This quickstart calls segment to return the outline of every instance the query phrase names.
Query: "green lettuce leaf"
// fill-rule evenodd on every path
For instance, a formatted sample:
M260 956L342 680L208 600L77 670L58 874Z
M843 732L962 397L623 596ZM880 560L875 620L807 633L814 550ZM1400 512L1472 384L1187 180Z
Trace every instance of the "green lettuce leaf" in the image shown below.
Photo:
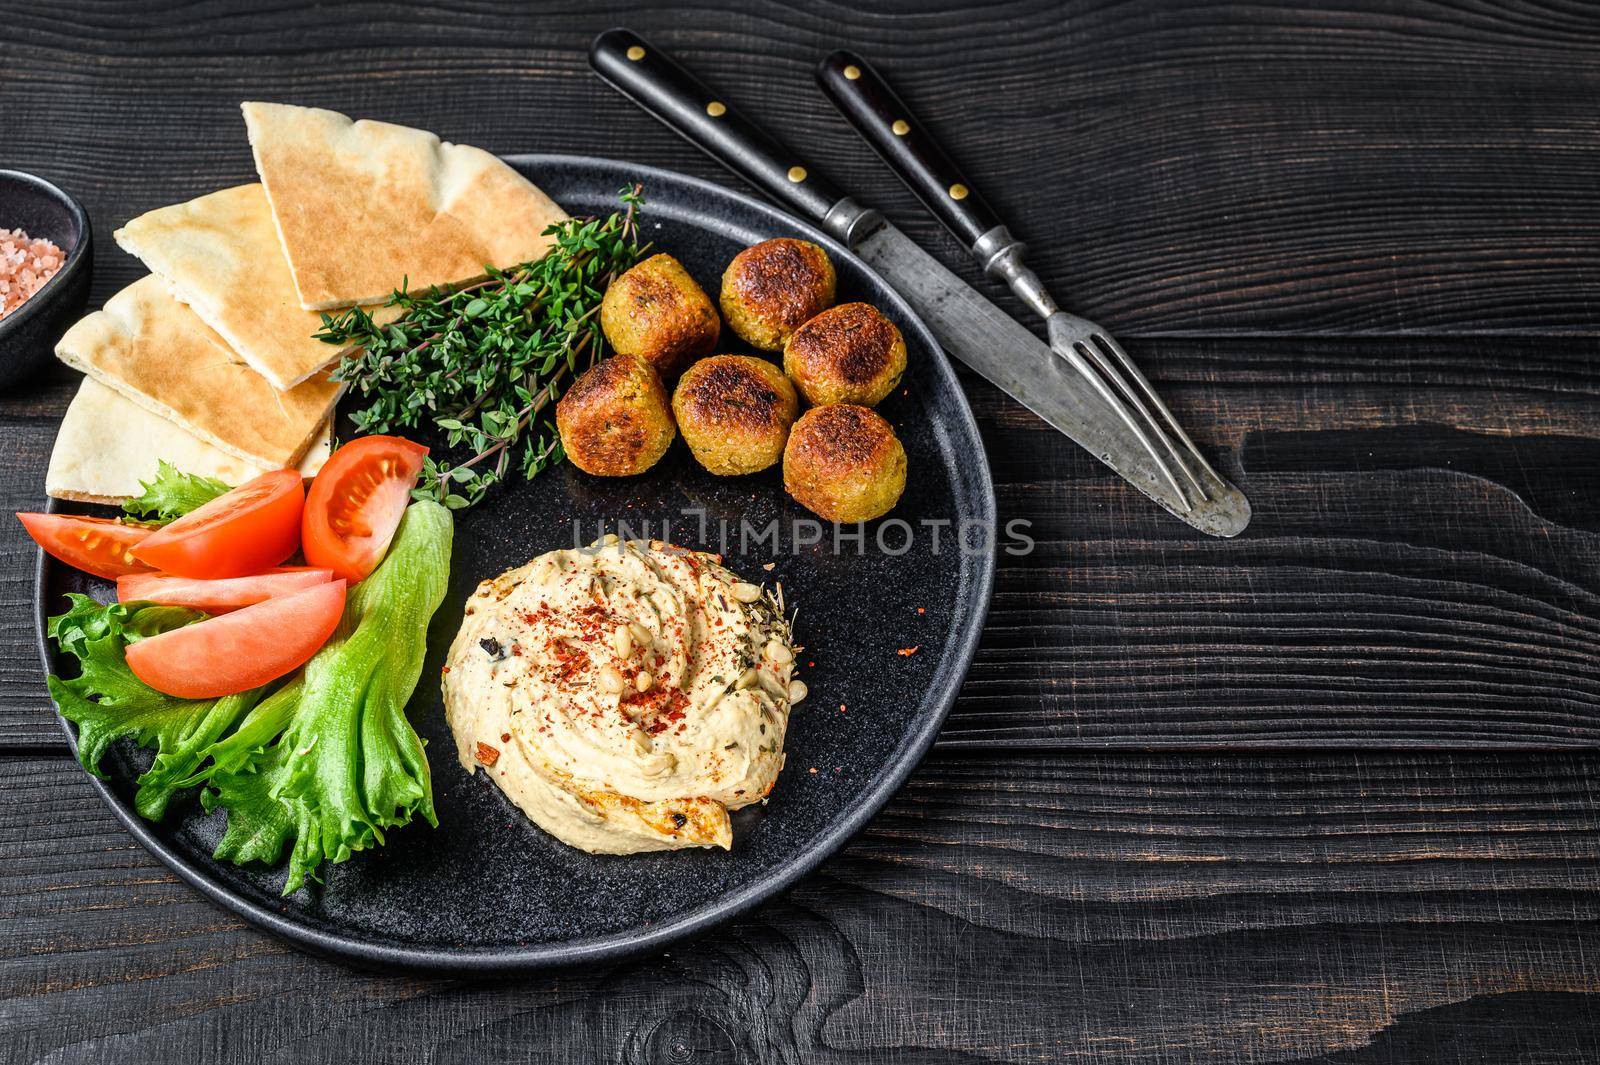
M185 783L198 784L217 774L245 771L282 734L296 710L303 688L303 674L296 674L284 687L273 693L254 707L233 733L211 745L204 753L211 764Z
M135 805L141 815L153 820L161 819L173 794L185 786L200 764L205 750L260 698L261 690L210 700L181 700L145 686L127 666L124 650L129 643L203 619L206 615L189 609L142 604L100 604L86 596L71 594L69 610L48 620L46 632L79 661L80 675L67 681L54 675L47 678L48 688L63 716L77 724L79 759L89 772L102 776L99 765L109 745L126 736L157 751L153 766L136 781Z
M437 826L425 747L404 713L420 677L429 620L442 600L448 583L453 523L447 508L426 500L409 506L383 564L350 593L335 636L293 677L268 696L267 687L215 700L181 700L150 689L127 667L125 649L129 644L206 618L194 610L141 603L103 605L86 596L72 595L66 612L48 620L47 633L81 665L79 677L47 679L62 714L79 727L79 755L85 767L96 775L107 747L125 736L157 751L153 765L136 782L135 806L145 818L159 819L179 790L200 785L204 808L227 810L227 829L214 854L223 861L276 863L291 847L285 895L297 890L327 862L344 862L356 851L384 843L384 830L406 824L418 815Z
M87 595L68 593L69 610L46 620L46 634L57 640L63 651L83 660L88 641L114 636L126 644L202 619L205 615L189 608L142 603L126 604L122 603L102 604Z
M231 486L215 478L185 473L164 460L160 460L155 480L148 482L141 481L142 494L123 503L123 510L145 522L165 525L229 491Z
M299 675L255 706L232 734L213 744L203 755L212 763L185 783L207 783L201 802L208 812L220 806L227 808L228 827L213 856L239 864L255 861L276 863L286 842L295 834L290 809L271 794L285 752L273 746L297 709L303 689L303 675Z
M444 596L448 582L453 523L446 507L422 500L408 507L385 561L351 593L336 635L307 663L292 697L280 692L260 704L234 735L212 746L208 807L226 806L230 823L216 857L237 862L276 860L286 842L294 840L284 895L298 890L325 862L342 863L358 850L383 844L385 829L407 824L417 814L436 826L429 769L421 740L403 713L421 673L428 623ZM268 747L263 741L279 726L283 733Z
M202 794L202 804L208 812L220 806L227 809L227 830L214 852L214 857L240 865L252 862L274 864L279 860L286 842L296 834L296 827L290 807L272 795L272 790L282 770L287 749L274 747L269 750L256 752L255 757L232 769L219 769L211 776L208 788Z

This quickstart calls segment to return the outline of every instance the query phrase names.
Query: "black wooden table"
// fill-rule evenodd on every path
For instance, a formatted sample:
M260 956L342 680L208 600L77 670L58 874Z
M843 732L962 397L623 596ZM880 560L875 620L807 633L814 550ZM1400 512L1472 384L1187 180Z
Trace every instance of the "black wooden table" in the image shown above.
M1032 247L1034 263L1071 305L1117 332L1198 438L1251 493L1256 519L1235 543L1191 535L980 379L964 376L989 449L1002 517L1031 520L1035 553L1002 560L984 644L936 752L863 836L782 900L666 955L615 967L491 985L362 974L296 953L198 898L121 832L68 755L48 708L30 622L33 551L14 524L0 529L0 1058L33 1062L1263 1062L1592 1062L1600 1059L1600 399L1600 10L1579 0L1352 0L1302 5L1072 1L649 5L462 3L3 3L0 7L0 164L41 172L79 195L100 231L93 305L142 272L106 238L139 212L253 178L238 100L289 100L419 126L492 150L602 154L732 180L588 74L583 53L595 31L623 23L655 38L977 285L984 282L811 87L811 63L838 45L872 57ZM47 454L75 377L60 368L0 399L0 509L38 509Z

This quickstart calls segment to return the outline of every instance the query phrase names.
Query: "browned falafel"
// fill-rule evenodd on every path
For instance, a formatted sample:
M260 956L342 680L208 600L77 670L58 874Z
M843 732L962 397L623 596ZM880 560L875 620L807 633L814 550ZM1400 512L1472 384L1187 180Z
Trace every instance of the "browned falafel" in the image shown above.
M606 290L601 303L600 322L607 340L616 352L646 358L662 376L673 376L694 360L715 350L721 327L719 316L708 296L674 257L659 253L639 263L615 279Z
M898 385L907 367L907 348L899 329L876 308L864 303L852 302L826 310L801 325L784 343L784 371L794 380L801 393L814 405L839 404L876 405Z
M834 302L836 283L835 270L825 251L813 242L789 238L776 238L748 247L735 256L723 274L719 305L734 332L757 349L779 351L790 333Z
M768 468L780 459L791 427L798 413L799 401L793 385L778 367L764 359L750 356L719 355L696 362L680 379L671 402L680 431L698 462L714 475L750 474Z
M785 449L783 467L785 488L799 503L824 518L841 524L871 520L891 511L907 485L907 454L888 422L868 407L840 404L811 408L795 423Z
M630 476L645 472L664 455L676 434L666 391L650 362L637 356L619 354L598 362L576 380L557 404L556 422L564 450L575 465L589 474L611 477Z

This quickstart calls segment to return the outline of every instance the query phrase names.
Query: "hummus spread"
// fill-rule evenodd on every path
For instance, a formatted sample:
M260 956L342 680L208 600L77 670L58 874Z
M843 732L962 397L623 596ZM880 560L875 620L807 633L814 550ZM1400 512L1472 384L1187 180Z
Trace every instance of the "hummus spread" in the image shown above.
M783 743L789 709L806 691L793 677L795 652L780 595L741 581L715 557L655 541L619 541L613 534L587 548L553 551L481 585L466 604L464 622L449 652L443 686L446 715L468 772L481 769L538 825L569 845L594 853L625 853L699 846L731 847L728 811L761 800L770 792L784 763Z

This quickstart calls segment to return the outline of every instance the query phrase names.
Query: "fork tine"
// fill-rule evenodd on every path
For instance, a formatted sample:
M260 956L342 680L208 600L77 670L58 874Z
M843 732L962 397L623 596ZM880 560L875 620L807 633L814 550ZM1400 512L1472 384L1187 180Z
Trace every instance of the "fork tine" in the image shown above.
M1176 446L1140 396L1095 343L1095 338L1104 338L1102 333L1092 333L1080 343L1096 366L1118 390L1146 424L1152 430L1203 501L1209 501L1209 496L1204 486L1187 464Z
M1094 342L1091 336L1080 342L1096 368L1109 379L1128 404L1154 434L1182 471L1200 497L1201 502L1211 501L1211 494L1206 494L1205 487L1195 475L1174 443L1139 395L1122 375L1117 372L1117 367Z
M1093 337L1107 348L1126 372L1138 385L1145 396L1165 420L1168 427L1186 447L1191 455L1199 464L1201 468L1215 480L1221 482L1222 478L1212 467L1198 448L1137 366L1113 338L1101 331L1095 331Z
M1193 510L1193 505L1177 478L1127 404L1119 399L1111 390L1096 365L1085 358L1078 345L1074 344L1065 350L1056 349L1098 393L1119 416L1145 449L1169 483L1183 506L1185 513ZM1145 414L1148 424L1159 429ZM1193 475L1185 467L1185 472L1192 479ZM1171 444L1164 439L1168 449L1172 450Z

